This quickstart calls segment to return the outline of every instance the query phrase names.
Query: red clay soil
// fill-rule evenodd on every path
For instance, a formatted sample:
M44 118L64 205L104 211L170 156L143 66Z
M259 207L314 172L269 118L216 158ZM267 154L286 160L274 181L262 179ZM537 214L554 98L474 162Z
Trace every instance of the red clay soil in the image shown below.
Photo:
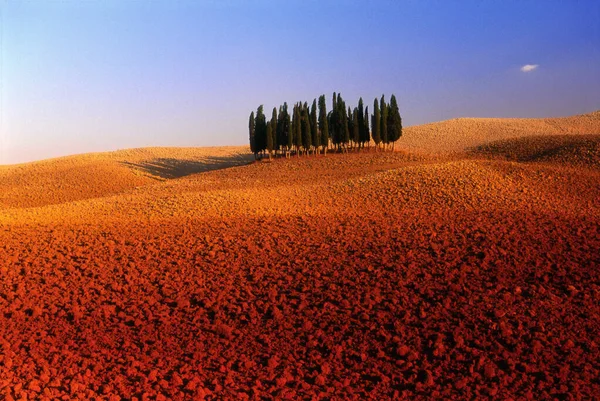
M43 207L0 210L0 399L31 399L164 400L313 399L592 399L600 397L600 278L600 169L557 162L525 163L484 158L441 160L404 153L367 153L295 158L191 175L111 196Z

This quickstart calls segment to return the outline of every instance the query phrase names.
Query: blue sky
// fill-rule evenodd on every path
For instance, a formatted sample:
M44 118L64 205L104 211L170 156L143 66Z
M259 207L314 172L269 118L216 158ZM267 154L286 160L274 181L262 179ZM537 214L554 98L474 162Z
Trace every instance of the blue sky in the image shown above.
M355 104L360 96L371 106L375 96L397 94L405 126L458 117L539 117L578 114L600 109L600 1L509 1L476 0L402 1L283 0L140 1L41 1L0 0L1 62L1 98L0 165L77 153L149 146L205 146L246 144L248 114L262 103L267 111L283 102L308 101L325 93L329 102L333 91L341 92L348 103ZM520 70L527 64L538 66L527 73Z

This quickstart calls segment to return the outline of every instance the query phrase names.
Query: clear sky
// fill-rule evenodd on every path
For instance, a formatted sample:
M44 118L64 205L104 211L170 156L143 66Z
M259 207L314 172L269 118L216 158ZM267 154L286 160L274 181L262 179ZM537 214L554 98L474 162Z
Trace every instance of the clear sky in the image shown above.
M247 144L248 115L261 103L269 115L273 107L326 94L329 108L332 91L339 91L349 104L355 104L360 95L371 109L374 97L393 93L397 96L405 126L458 117L539 117L578 114L600 109L600 0L567 0L474 0L402 1L302 0L119 1L101 0L0 0L1 61L1 100L0 165L77 153L149 146L201 146Z

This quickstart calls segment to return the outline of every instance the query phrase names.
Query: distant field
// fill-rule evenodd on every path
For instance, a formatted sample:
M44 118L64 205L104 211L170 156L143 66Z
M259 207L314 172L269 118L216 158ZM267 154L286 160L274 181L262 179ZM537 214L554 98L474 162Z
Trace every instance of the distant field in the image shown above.
M593 113L568 117L531 119L521 118L459 118L440 122L405 128L403 136L398 144L408 149L438 152L456 152L494 141L531 136L600 134L600 110Z
M223 399L562 399L596 399L600 393L600 305L600 255L600 112L556 119L461 119L407 128L393 152L367 152L296 157L255 162L247 147L199 148L151 148L75 156L0 168L0 399Z
M245 164L254 159L247 148L241 147L195 148L154 148L132 149L110 152L77 155L16 165L0 166L0 208L31 207L62 203L85 199L108 196L166 179L179 177L195 173Z

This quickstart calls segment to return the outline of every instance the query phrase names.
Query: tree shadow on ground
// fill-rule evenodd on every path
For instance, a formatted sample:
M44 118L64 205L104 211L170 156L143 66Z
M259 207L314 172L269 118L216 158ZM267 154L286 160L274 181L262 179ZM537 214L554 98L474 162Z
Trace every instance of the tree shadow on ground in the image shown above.
M187 160L168 158L160 158L137 163L127 162L121 162L125 165L129 167L163 179L174 179L197 173L250 164L254 159L253 154L243 154L221 157L207 157L201 160Z

